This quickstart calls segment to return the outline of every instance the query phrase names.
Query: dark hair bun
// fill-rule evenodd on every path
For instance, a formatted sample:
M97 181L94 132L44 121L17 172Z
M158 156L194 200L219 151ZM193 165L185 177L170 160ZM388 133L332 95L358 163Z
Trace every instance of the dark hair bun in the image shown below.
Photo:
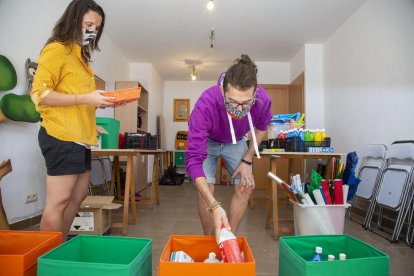
M239 59L238 57L234 62L234 63L238 64L242 64L251 65L253 63L249 56L244 54L242 54Z

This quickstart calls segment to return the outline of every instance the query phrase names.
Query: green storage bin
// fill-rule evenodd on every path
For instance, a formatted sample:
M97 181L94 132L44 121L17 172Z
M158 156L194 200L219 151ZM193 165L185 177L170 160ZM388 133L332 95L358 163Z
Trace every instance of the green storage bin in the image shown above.
M63 275L74 276L79 275L98 276L120 276L127 275L152 276L152 239L109 236L78 235L60 246L38 258L38 276Z
M175 165L178 166L185 166L185 156L184 151L180 152L182 151L176 151L175 154Z
M97 117L96 120L96 124L104 128L108 133L109 134L101 134L101 148L104 149L118 149L119 132L120 128L120 122L117 120L112 118L104 117Z
M295 236L281 237L279 240L279 276L288 276L292 275L299 276L305 275L310 276L321 276L325 275L334 276L358 276L362 275L367 276L374 276L389 275L389 256L368 244L352 237L347 235L311 235L307 236ZM309 261L314 254L316 245L323 248L323 262L313 262ZM339 260L339 253L344 253L348 256L346 260ZM327 261L328 254L335 255L335 261Z

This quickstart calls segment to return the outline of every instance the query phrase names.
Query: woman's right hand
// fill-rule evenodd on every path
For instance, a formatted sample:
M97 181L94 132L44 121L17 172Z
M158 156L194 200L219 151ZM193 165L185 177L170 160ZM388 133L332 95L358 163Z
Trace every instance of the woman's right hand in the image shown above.
M96 90L92 92L87 94L84 94L87 99L86 100L87 104L90 105L97 107L103 108L108 107L113 107L114 105L114 103L113 102L109 102L115 100L115 97L110 97L102 95L100 94L106 91L102 90Z
M215 209L213 213L212 212L215 235L217 243L218 243L219 239L220 231L222 225L229 230L231 230L230 224L229 224L227 216L225 211L222 207L218 207L220 208Z

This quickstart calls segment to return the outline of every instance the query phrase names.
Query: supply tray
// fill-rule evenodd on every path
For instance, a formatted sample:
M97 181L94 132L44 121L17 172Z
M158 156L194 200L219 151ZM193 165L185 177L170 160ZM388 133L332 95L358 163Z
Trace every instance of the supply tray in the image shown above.
M268 148L274 148L285 149L285 151L290 152L308 152L310 148L329 148L331 144L331 140L330 137L326 137L323 141L304 141L299 138L301 137L291 137L283 139L277 138L268 140Z
M158 142L158 138L157 135L152 135L149 133L133 133L125 132L124 145L125 149L148 149L153 150L157 149Z

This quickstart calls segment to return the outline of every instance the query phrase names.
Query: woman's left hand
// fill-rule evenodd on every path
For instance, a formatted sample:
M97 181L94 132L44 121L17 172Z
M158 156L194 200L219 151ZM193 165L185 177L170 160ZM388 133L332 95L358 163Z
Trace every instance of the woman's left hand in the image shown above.
M241 189L244 191L248 188L254 189L255 188L255 184L254 179L252 172L252 166L245 163L241 162L233 174L232 177L232 178L236 177L240 172L240 186L241 184L243 188Z

